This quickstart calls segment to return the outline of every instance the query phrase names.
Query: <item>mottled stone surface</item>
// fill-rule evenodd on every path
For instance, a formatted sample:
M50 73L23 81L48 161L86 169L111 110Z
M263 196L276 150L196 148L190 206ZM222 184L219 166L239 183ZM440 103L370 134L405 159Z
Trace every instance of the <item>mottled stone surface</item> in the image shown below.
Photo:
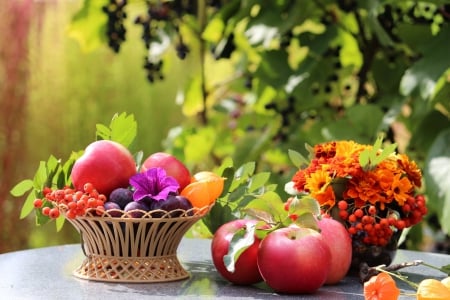
M72 275L73 270L82 262L84 256L80 245L68 245L13 252L0 255L0 299L94 299L99 300L106 299L110 300L131 299L229 299L269 299L281 296L274 293L263 284L242 287L230 284L220 277L212 264L210 252L210 239L183 239L178 251L179 259L191 275L189 279L165 283L114 283L91 281L77 278ZM357 277L346 277L340 284L332 286L325 286L312 295L283 295L283 299L363 299L362 293L363 289ZM450 256L437 254L399 250L395 259L394 263L416 260L423 260L436 266L442 266L450 263ZM417 282L426 277L444 278L444 274L426 267L421 266L407 268L403 270L413 281ZM409 287L405 285L399 285L408 292ZM401 299L412 299L402 295Z

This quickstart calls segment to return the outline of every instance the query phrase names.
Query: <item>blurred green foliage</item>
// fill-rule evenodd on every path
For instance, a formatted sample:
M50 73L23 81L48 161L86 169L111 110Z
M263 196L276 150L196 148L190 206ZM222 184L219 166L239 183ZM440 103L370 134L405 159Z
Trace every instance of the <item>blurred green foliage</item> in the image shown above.
M161 148L176 155L193 171L218 168L226 158L231 158L236 166L255 160L257 172L271 172L270 183L278 184L277 193L284 195L283 187L295 171L288 157L289 148L306 154L304 143L313 144L329 140L351 139L361 143L373 143L380 132L385 133L386 141L398 143L400 152L406 153L415 160L424 172L424 191L428 199L433 229L448 233L450 229L449 209L450 201L450 100L450 8L446 1L394 1L380 0L358 1L323 0L305 1L224 1L129 1L123 8L127 15L122 24L127 31L124 43L109 31L107 15L101 10L110 0L86 1L76 4L62 3L53 14L46 14L41 29L35 32L32 40L39 40L39 51L30 51L30 85L33 91L30 95L26 131L29 154L20 164L19 178L27 177L36 167L36 162L47 158L49 153L64 157L74 149L81 149L95 137L90 134L96 123L108 123L113 113L124 111L134 114L139 125L138 144L131 146L134 151L153 152ZM411 249L420 243L422 227L412 229ZM152 30L146 33L141 30L149 19ZM107 50L112 41L120 46ZM45 130L32 130L44 124ZM68 30L60 24L70 24Z
M147 74L153 87L158 78L166 74L158 68L174 61L172 54L175 50L182 65L199 60L199 67L192 72L184 87L182 111L187 118L165 140L165 148L183 159L193 170L212 169L230 156L237 166L249 161L257 161L257 171L271 171L271 182L278 183L278 191L282 196L284 183L288 181L294 170L288 159L288 149L294 149L306 153L303 144L313 144L329 140L351 139L361 143L372 144L380 133L385 133L387 143L397 143L399 152L408 153L424 171L424 191L428 198L431 218L439 220L433 227L446 233L450 231L450 222L445 208L450 204L450 150L448 143L450 108L449 94L450 56L450 6L443 1L330 1L270 1L263 4L258 1L149 1L144 9L138 10L138 2L130 1L127 5L108 6L108 21L106 27L99 27L99 32L104 32L111 49L118 53L130 42L129 38L116 38L122 34L126 37L129 27L121 20L134 20L135 25L151 29L143 32L140 41L148 48ZM412 230L412 236L420 237L422 228Z

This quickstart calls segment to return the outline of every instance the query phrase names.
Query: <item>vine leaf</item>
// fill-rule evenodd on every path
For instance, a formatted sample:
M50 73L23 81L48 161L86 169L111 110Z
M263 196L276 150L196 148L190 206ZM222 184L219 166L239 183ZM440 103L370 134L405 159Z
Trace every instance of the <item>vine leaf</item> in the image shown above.
M108 1L102 0L85 0L81 8L73 17L68 29L68 35L78 41L82 50L86 52L89 52L94 50L100 46L106 43L105 31L107 19L106 13L103 13L102 7L108 3Z

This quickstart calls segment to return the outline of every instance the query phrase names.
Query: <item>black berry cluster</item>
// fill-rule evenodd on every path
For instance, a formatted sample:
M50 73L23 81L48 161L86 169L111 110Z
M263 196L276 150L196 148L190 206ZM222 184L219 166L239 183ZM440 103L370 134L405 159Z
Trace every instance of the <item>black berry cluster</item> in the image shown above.
M114 52L118 53L120 49L121 44L125 41L126 37L126 29L124 25L124 21L127 16L124 10L128 0L110 0L109 3L102 8L105 13L107 14L108 18L106 30L106 34L108 39L108 45Z

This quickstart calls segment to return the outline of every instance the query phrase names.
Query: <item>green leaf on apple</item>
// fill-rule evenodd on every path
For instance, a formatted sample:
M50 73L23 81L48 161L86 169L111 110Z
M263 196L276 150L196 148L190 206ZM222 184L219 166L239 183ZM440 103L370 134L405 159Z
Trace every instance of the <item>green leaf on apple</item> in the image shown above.
M234 234L230 244L228 253L223 257L224 264L229 272L234 272L235 268L235 263L243 252L254 243L255 233L254 235L256 226L246 226L239 230Z
M137 123L135 119L133 114L127 115L124 111L123 113L114 115L108 127L103 124L96 124L96 134L98 138L106 140L110 140L115 141L123 145L128 148L132 143L137 135Z

